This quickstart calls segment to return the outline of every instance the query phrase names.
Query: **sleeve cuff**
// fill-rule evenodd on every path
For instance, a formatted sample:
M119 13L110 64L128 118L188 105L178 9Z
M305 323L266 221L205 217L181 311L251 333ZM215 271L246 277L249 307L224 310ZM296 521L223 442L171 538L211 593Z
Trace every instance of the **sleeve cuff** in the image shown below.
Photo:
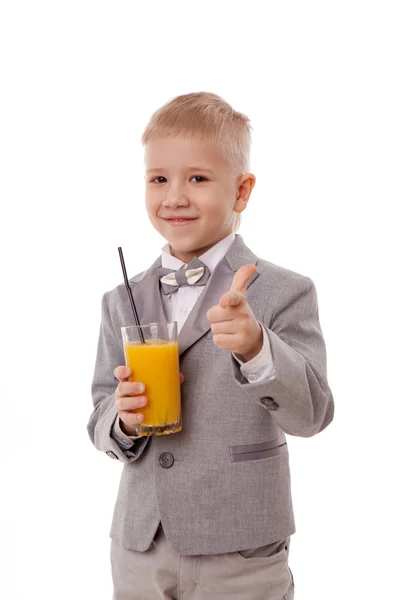
M113 425L111 435L119 445L123 448L127 449L131 448L134 444L135 440L140 438L142 436L129 436L123 432L120 426L120 420L118 414Z
M270 379L275 377L275 371L274 358L271 349L268 336L266 332L265 327L261 324L263 335L263 345L261 351L255 357L245 363L234 353L232 353L234 358L239 364L242 375L250 382L255 383L263 380Z

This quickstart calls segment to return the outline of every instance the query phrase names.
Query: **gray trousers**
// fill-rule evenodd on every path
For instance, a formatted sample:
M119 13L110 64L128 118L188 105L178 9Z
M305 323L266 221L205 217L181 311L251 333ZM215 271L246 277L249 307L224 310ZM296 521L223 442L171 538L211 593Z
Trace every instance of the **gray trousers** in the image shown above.
M160 526L150 547L145 553L122 548L111 539L111 563L114 588L113 600L233 600L294 600L294 584L292 574L288 566L288 558L290 538L257 548L230 553L213 555L198 555L192 556L182 555L173 550L166 539L162 526Z

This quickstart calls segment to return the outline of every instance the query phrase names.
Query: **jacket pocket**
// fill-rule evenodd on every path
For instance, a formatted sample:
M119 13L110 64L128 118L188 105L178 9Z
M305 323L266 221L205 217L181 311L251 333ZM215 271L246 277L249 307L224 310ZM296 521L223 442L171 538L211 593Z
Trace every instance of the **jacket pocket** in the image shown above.
M232 462L249 461L271 457L288 452L287 444L283 437L281 437L270 441L248 445L230 446L230 457Z

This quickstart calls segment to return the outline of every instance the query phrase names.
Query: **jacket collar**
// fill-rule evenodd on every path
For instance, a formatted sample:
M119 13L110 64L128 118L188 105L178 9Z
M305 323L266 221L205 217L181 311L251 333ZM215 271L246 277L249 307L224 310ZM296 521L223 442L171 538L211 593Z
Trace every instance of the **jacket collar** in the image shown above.
M244 264L251 264L256 265L258 260L256 255L246 246L241 236L236 234L235 239L224 256L216 266L203 291L196 302L191 312L178 335L179 355L183 353L201 337L208 332L211 326L206 314L208 310L218 303L221 296L230 289L235 272ZM134 276L129 280L141 325L156 322L165 322L166 318L162 303L159 279L156 273L156 269L161 266L161 257L158 257L154 262L144 273ZM250 279L248 288L257 278L260 274L256 272Z

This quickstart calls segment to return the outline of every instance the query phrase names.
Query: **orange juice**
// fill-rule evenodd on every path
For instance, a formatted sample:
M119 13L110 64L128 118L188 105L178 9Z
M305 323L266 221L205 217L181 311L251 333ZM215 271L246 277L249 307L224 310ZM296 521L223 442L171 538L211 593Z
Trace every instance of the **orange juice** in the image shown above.
M145 344L138 341L127 342L124 346L126 365L132 369L132 374L129 380L144 383L146 387L144 394L148 400L146 407L137 408L135 412L144 414L144 420L136 427L138 435L158 435L177 432L182 430L178 342L156 339L154 340L147 340Z

